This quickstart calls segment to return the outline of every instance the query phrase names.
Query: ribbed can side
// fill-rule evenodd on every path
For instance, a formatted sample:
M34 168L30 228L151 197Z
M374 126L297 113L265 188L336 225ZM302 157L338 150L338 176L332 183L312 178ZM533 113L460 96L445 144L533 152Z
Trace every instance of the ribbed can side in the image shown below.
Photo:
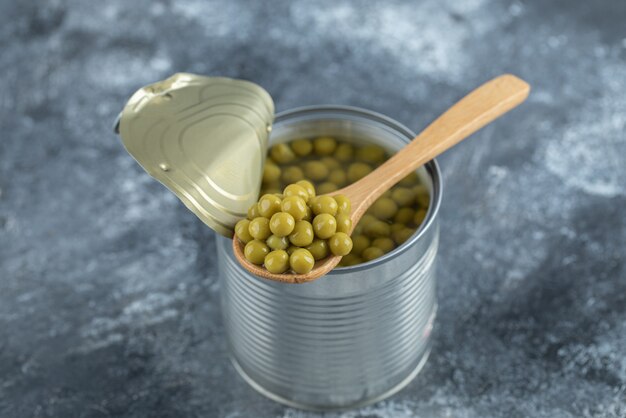
M376 281L377 269L358 273L358 277L334 275L317 282L318 287L324 286L326 280L345 280L353 282L349 295L338 294L312 297L307 285L285 285L256 278L243 271L231 253L229 240L221 238L218 246L224 319L232 355L238 367L255 386L269 396L300 407L315 409L343 408L368 403L399 386L412 374L427 354L430 330L436 307L435 296L435 261L437 241L437 231L426 250L411 267L391 279L381 280L378 286L368 286L359 292L358 281Z

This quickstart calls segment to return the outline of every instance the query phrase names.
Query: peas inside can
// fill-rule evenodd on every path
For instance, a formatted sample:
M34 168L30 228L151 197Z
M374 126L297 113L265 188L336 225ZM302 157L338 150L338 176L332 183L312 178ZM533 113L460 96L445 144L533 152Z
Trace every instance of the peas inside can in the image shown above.
M319 195L330 193L357 181L367 175L390 157L389 152L382 147L372 144L359 145L356 141L350 141L328 136L320 136L312 138L299 138L272 146L269 150L263 173L261 195L270 194L280 194L288 184L304 180L311 183ZM407 240L419 227L425 218L430 201L429 189L421 183L417 173L411 173L378 199L369 209L356 226L351 237L353 245L349 253L342 258L339 266L351 266L375 259L393 250ZM338 224L345 220L337 216L337 228L342 231L347 227ZM338 206L347 204L337 201Z

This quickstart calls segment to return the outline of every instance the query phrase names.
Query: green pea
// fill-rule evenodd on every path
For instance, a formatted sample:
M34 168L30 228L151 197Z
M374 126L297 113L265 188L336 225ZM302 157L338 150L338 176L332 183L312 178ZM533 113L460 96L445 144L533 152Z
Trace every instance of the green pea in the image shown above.
M413 202L415 198L415 192L411 188L403 187L397 187L392 190L391 194L391 198L396 202L398 206L410 206Z
M244 244L249 242L254 239L249 232L249 227L250 221L246 219L241 219L243 220L239 220L235 226L235 233L238 239L244 243Z
M427 188L423 185L420 185L413 188L416 194L416 201L419 206L423 209L427 209L429 206L430 200L430 196Z
M359 223L359 225L362 225L362 227L366 227L367 225L378 221L378 219L374 216L370 214L367 213L363 215Z
M381 147L377 145L366 145L357 150L356 158L363 161L374 164L384 162L386 154L385 150Z
M244 248L244 255L247 260L252 263L259 265L263 264L265 257L269 252L269 247L262 241L256 239L247 243Z
M313 142L313 146L316 154L322 156L331 155L335 150L337 146L337 143L335 139L330 137L317 137Z
M325 164L320 161L309 161L304 164L304 171L307 178L316 181L322 181L328 176L329 172L328 168Z
M341 165L338 160L333 157L328 156L320 159L321 162L326 165L329 170L330 171L341 167Z
M352 237L353 242L353 246L352 253L358 255L359 255L367 248L371 245L371 241L370 240L367 236L363 235L356 235Z
M286 272L289 268L289 256L286 251L282 250L276 250L270 252L265 256L264 261L265 268L271 273L276 274L280 274Z
M287 144L282 143L273 146L270 150L270 154L273 160L281 164L285 164L290 162L295 159L295 155L291 149Z
M350 214L351 210L351 203L348 197L342 194L341 194L333 196L333 197L337 203L337 213L342 214Z
M273 194L264 194L260 199L257 206L258 210L260 216L270 219L275 213L280 212L281 208L281 199L277 196Z
M402 179L398 184L402 186L410 186L408 187L415 185L419 180L417 173L413 172Z
M292 244L299 247L305 247L311 244L314 238L314 234L312 224L306 221L302 220L297 222L296 223L293 232L289 235L289 239Z
M341 262L340 260L339 266L348 267L348 266L357 265L363 263L363 259L357 255L353 253L351 253L342 257Z
M336 168L331 170L328 177L328 181L335 184L340 187L344 186L346 184L347 180L346 174L345 174L344 170L343 170L339 168Z
M293 252L299 249L299 247L292 245L290 245L286 250L289 255L293 254Z
M339 256L343 256L349 254L353 247L353 243L350 237L346 234L341 232L336 232L328 241L328 245L330 250L333 255Z
M299 221L304 219L308 213L308 208L303 198L299 196L290 196L283 199L281 205L281 210L284 212L289 214L293 217L295 221Z
M321 183L318 187L318 192L321 194L327 194L335 191L338 190L338 186L335 184L331 182L323 182L325 183Z
M372 205L372 211L374 215L380 219L388 219L392 218L396 214L398 210L398 206L393 200L389 198L381 197Z
M250 222L249 227L249 232L252 237L256 240L264 240L268 238L271 234L269 223L269 219L262 217L257 217Z
M281 175L281 169L275 164L269 161L267 161L264 167L263 171L263 175L262 179L263 183L270 183L278 181Z
M301 219L310 222L312 222L313 217L313 213L310 207L308 206L306 206L306 215Z
M390 231L393 235L393 233L401 230L407 227L405 226L407 225L400 223L393 223L390 228Z
M362 258L366 261L370 261L377 258L381 257L385 253L380 248L376 247L370 247L366 249L365 249L362 254Z
M420 210L416 211L413 219L414 224L419 227L425 219L427 212L425 209L418 209Z
M362 234L368 224L378 221L378 219L372 215L367 213L366 213L361 218L352 232L353 235L357 235Z
M270 249L275 250L286 250L289 246L290 243L288 237L285 236L281 237L275 235L271 235L271 236L267 238L266 243Z
M291 269L295 272L299 274L305 274L311 271L314 265L315 261L313 256L308 250L300 248L296 250L291 254L289 258L289 262Z
M310 154L313 148L311 141L306 139L298 139L291 142L291 147L295 154L301 157L306 156Z
M377 221L369 224L364 227L364 231L366 235L372 238L384 237L389 236L391 232L390 229L390 225L385 222L381 221Z
M269 226L270 229L273 234L280 237L285 237L292 233L295 227L295 222L294 218L291 214L284 212L280 212L274 214L271 218Z
M340 143L335 150L335 158L336 158L340 161L344 162L348 161L352 159L354 154L354 150L351 144L347 143Z
M309 181L307 180L301 180L297 182L296 183L296 184L302 187L307 191L308 197L307 201L311 200L311 199L316 197L316 193L314 185Z
M354 183L364 177L372 171L372 167L368 164L361 162L356 162L351 164L348 168L347 174L347 178L350 183Z
M336 217L337 228L337 232L341 232L349 234L352 225L352 221L349 215L348 215L344 213L339 213Z
M317 215L324 213L327 213L335 217L338 209L338 205L336 201L333 197L329 196L317 196L313 202L311 208L314 214Z
M381 237L373 240L372 245L374 247L380 248L384 253L387 253L391 251L395 248L395 244L393 240L389 238L385 237Z
M337 227L337 222L335 218L331 214L323 213L318 215L314 218L312 223L314 232L317 237L323 239L327 239L334 235L336 231Z
M404 229L397 231L392 234L392 236L395 242L399 245L403 243L411 237L415 231L414 229L408 228L404 228Z
M412 222L414 218L415 214L415 210L411 208L407 207L403 207L398 210L394 217L394 222L404 224L406 225Z
M291 184L287 186L286 186L283 192L283 193L285 197L298 196L302 198L305 202L309 199L309 195L305 188L299 185L295 184Z
M256 218L261 216L259 212L258 204L257 203L253 203L248 210L247 214L247 218L250 220L252 220Z
M295 183L300 180L304 179L304 174L303 170L299 167L295 166L289 166L284 169L281 176L282 180L287 183Z
M315 239L310 245L305 248L310 251L316 261L326 258L329 254L329 250L328 245L326 240L322 239Z

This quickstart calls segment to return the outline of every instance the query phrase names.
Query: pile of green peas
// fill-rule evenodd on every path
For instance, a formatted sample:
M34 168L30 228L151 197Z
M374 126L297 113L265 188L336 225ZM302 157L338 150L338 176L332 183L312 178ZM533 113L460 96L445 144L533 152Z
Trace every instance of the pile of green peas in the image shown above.
M348 198L342 195L332 196L316 196L315 186L305 179L285 187L282 193L264 193L258 202L249 208L247 219L240 220L235 227L236 237L245 244L244 255L249 262L264 266L269 272L279 274L291 270L296 273L303 274L310 272L316 261L326 258L331 254L341 256L349 254L353 245L349 235L352 224L350 217L351 204Z
M377 145L364 143L360 145L355 141L347 141L327 136L322 137L297 139L272 146L269 151L264 169L261 193L280 193L285 185L305 180L313 184L320 195L332 192L359 180L379 166L391 156L384 148ZM340 266L351 266L375 259L391 251L406 241L419 227L426 216L430 199L428 188L421 183L417 174L413 172L378 199L361 219L352 233L353 246L351 251L341 259Z

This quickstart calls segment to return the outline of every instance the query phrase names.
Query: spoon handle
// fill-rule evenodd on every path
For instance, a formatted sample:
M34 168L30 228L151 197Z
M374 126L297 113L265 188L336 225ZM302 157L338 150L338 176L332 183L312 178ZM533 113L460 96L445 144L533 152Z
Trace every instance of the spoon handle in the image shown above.
M353 211L359 210L365 211L373 201L406 176L424 164L523 102L529 94L530 87L526 82L512 75L506 74L493 79L475 89L442 114L404 148L363 179L344 189L344 193L350 197L353 203Z

